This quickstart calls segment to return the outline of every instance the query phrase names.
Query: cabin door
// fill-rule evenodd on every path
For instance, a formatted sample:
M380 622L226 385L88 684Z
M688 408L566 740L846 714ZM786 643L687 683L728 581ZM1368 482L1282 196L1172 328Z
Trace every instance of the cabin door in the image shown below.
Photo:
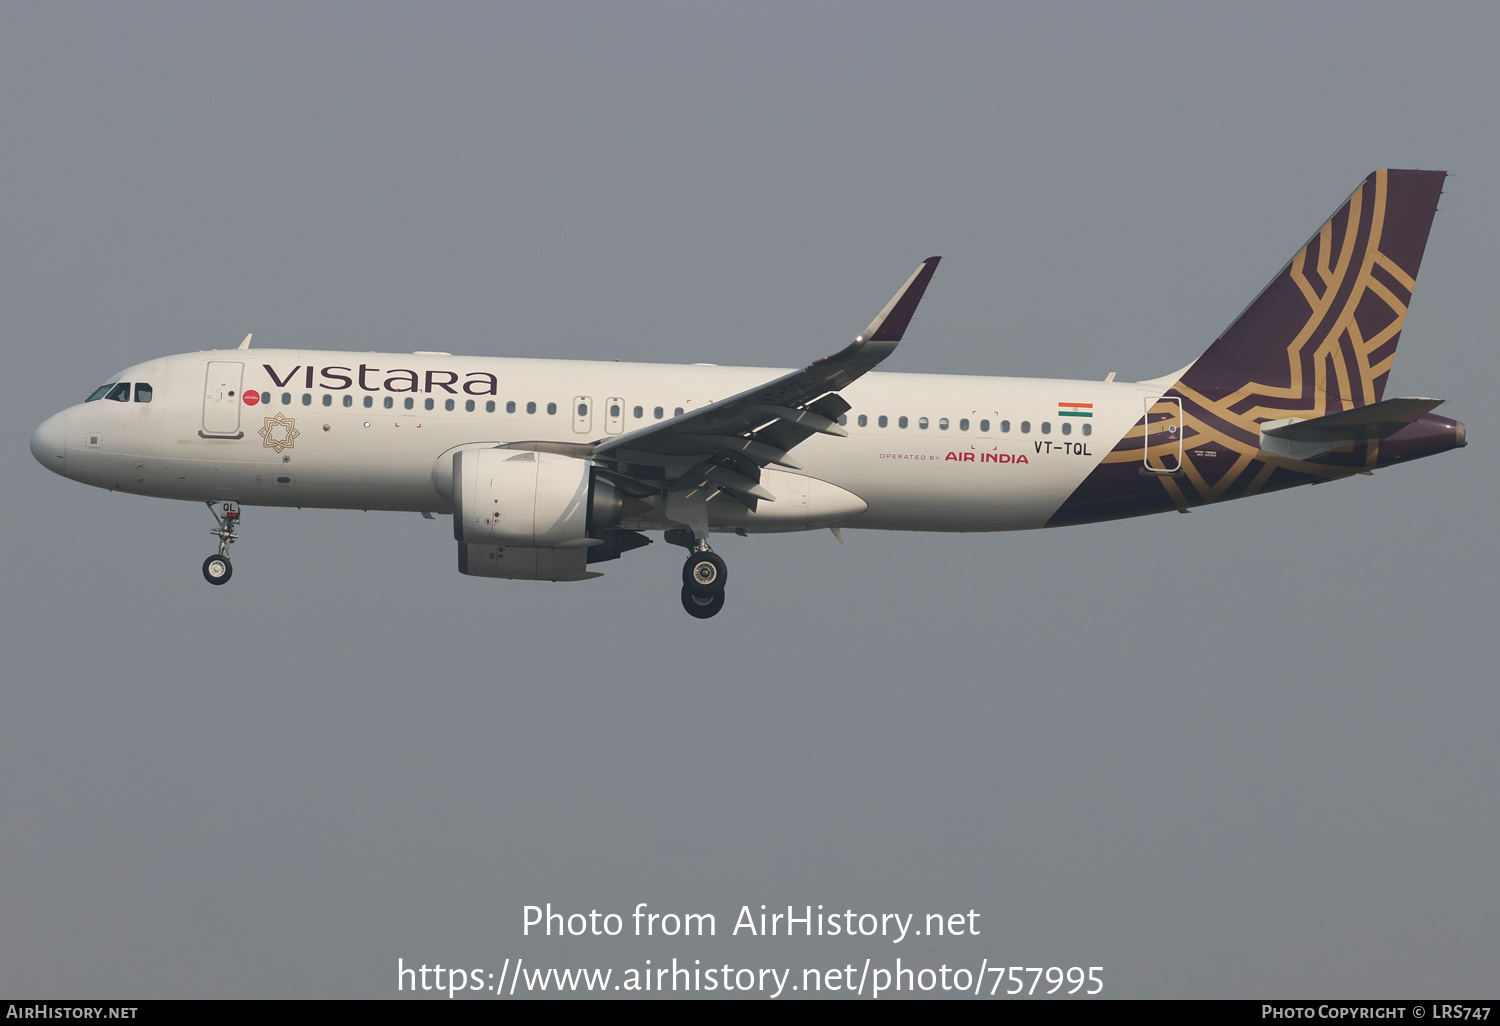
M227 362L213 361L207 367L202 425L202 434L206 436L235 437L240 434L241 387L243 374L243 364L239 362Z
M1162 475L1175 475L1182 470L1182 457L1183 417L1180 397L1164 397L1144 399L1146 408L1143 445L1144 470L1148 473Z

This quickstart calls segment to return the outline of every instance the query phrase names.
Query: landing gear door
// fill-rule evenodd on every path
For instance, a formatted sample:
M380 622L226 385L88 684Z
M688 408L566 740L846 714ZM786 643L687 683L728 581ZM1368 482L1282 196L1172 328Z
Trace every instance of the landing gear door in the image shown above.
M207 366L202 426L201 434L205 436L228 437L240 437L240 415L243 363L212 361Z
M1164 396L1144 399L1146 409L1143 442L1143 472L1160 475L1176 475L1182 471L1182 452L1183 418L1180 398Z

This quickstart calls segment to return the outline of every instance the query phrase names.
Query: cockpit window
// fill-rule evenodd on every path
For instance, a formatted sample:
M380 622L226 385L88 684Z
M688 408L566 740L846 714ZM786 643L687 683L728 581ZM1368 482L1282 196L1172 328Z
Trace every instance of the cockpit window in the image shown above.
M99 386L84 402L92 402L103 398L110 389L114 387L115 383L111 383Z
M136 383L134 397L136 403L147 403L151 402L153 393L152 386L148 383Z
M121 382L114 386L105 397L110 400L121 402L130 402L131 388L130 383L126 382Z

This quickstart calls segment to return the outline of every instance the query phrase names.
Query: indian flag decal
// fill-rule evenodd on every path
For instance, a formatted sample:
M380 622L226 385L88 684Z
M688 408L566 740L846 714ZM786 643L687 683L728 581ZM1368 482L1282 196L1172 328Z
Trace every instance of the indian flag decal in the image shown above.
M1092 417L1093 403L1081 403L1059 402L1058 415L1064 417L1079 417L1088 418Z

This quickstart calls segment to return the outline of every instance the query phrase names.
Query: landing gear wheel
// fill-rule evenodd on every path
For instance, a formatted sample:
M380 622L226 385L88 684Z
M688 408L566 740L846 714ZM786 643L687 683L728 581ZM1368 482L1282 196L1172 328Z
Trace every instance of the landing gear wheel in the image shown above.
M707 597L716 592L722 593L727 581L727 568L724 560L711 551L706 551L691 553L683 568L683 584L700 596Z
M232 565L226 556L216 554L207 558L203 563L202 570L204 577L210 584L221 585L227 582L232 574Z
M723 607L725 599L725 592L721 589L708 595L703 595L694 591L690 585L684 585L681 595L682 606L692 616L699 619L707 619L716 615Z

